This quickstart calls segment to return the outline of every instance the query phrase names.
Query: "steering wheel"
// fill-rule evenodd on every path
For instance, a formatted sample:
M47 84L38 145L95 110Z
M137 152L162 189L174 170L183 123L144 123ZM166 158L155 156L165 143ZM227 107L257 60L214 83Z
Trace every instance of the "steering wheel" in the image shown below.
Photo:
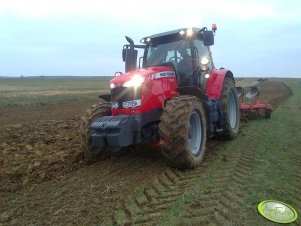
M182 60L184 59L181 57L176 57L174 56L168 59L170 60L167 61L174 62L178 63Z

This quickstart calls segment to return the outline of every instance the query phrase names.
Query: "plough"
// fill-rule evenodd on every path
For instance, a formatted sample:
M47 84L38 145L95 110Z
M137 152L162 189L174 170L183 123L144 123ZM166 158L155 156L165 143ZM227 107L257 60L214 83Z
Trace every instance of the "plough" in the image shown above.
M256 114L256 118L259 114L260 116L260 111L264 110L264 117L266 118L270 118L273 110L270 104L260 102L259 97L260 92L260 88L256 86L252 86L245 96L244 96L245 91L243 87L239 86L241 87L236 87L237 95L240 101L240 114L241 118L245 118L250 112L252 112ZM246 99L248 99L248 102L246 102Z

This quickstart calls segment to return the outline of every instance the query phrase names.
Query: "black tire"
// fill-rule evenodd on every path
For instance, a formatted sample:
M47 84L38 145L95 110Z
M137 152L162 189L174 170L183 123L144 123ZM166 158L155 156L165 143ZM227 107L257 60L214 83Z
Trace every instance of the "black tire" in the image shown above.
M162 152L169 164L174 167L182 169L193 168L200 164L204 156L207 136L206 131L207 131L206 118L202 102L197 97L184 95L179 97L174 98L166 102L166 106L164 107L159 126L160 140L161 148Z
M236 137L239 131L240 121L239 99L238 99L235 85L233 79L226 77L224 81L224 82L221 95L220 104L224 121L223 131L221 135L223 139L232 139Z
M111 105L102 99L99 104L91 106L87 111L86 115L82 117L82 119L80 125L80 136L81 144L80 148L83 155L83 157L86 163L92 163L101 159L105 159L108 155L107 151L103 148L96 147L92 147L91 143L91 139L92 131L90 127L93 122L102 117L105 116L111 115Z
M111 156L111 155L116 156L121 156L125 154L127 150L123 148L111 150L107 150L106 148L94 147L91 144L91 139L92 131L90 127L93 122L102 117L111 115L111 104L103 100L99 103L99 104L91 106L87 111L86 115L82 117L81 123L80 126L80 136L81 144L80 148L84 161L89 164L95 162L99 160L105 159Z

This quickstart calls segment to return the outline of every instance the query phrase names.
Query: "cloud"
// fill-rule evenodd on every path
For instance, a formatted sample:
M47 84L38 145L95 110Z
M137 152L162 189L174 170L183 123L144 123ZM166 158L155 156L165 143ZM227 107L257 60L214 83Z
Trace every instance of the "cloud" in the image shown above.
M138 29L143 32L148 31L152 33L182 27L195 26L199 27L203 25L205 26L215 22L219 24L226 21L233 24L234 22L243 23L248 21L271 20L281 23L296 19L301 17L301 1L295 0L291 0L289 5L279 0L268 0L264 1L258 0L230 0L226 1L220 0L187 0L180 3L168 0L167 1L157 0L146 1L130 0L125 1L119 0L102 1L96 0L25 0L10 0L8 1L3 1L0 6L0 19L6 17L23 18L49 21L66 22L71 23L76 22L80 23L82 22L97 21L101 23L105 22L124 30L133 28Z
M216 0L206 1L208 0L188 0L180 3L173 1L154 0L141 3L141 1L135 0L121 1L113 0L109 1L89 0L82 1L68 0L11 0L2 2L0 6L0 15L9 15L25 17L41 17L64 16L79 16L108 17L113 20L141 20L145 21L159 18L176 20L184 16L184 18L190 15L196 14L214 17L220 14L240 19L246 19L274 17L280 14L275 7L274 1L269 1L265 2L261 1L242 1L232 0L228 1Z
M73 0L10 0L0 2L0 49L1 73L16 74L57 74L61 73L66 74L112 74L116 71L124 69L120 54L122 46L126 43L123 35L129 35L137 43L141 37L183 27L194 26L198 27L207 26L215 22L218 26L218 31L216 37L216 45L213 49L216 65L228 67L241 75L247 71L251 71L258 75L265 72L258 70L253 72L254 64L267 65L271 64L276 55L282 64L275 63L275 70L281 71L285 63L299 64L298 60L301 56L300 48L294 46L300 39L301 0L291 0L287 2L280 0L243 0L239 1L233 0L224 1L220 0L187 0L183 2L155 0L147 1L129 0L125 1Z

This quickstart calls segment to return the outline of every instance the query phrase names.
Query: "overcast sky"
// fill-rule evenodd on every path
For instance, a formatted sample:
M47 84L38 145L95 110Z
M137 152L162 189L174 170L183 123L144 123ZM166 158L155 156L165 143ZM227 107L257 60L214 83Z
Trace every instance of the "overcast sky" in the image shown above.
M257 0L243 1L201 0L169 1L163 0L133 1L129 0L123 1L110 0L106 1L94 0L0 0L0 76L12 76L67 75L113 75L115 71L124 71L124 67L121 57L121 50L126 41L124 35L132 37L135 43L139 43L140 38L153 34L184 27L211 27L211 23L217 23L218 29L215 38L215 45L212 49L216 67L225 67L231 69L236 76L268 76L301 77L301 0Z

